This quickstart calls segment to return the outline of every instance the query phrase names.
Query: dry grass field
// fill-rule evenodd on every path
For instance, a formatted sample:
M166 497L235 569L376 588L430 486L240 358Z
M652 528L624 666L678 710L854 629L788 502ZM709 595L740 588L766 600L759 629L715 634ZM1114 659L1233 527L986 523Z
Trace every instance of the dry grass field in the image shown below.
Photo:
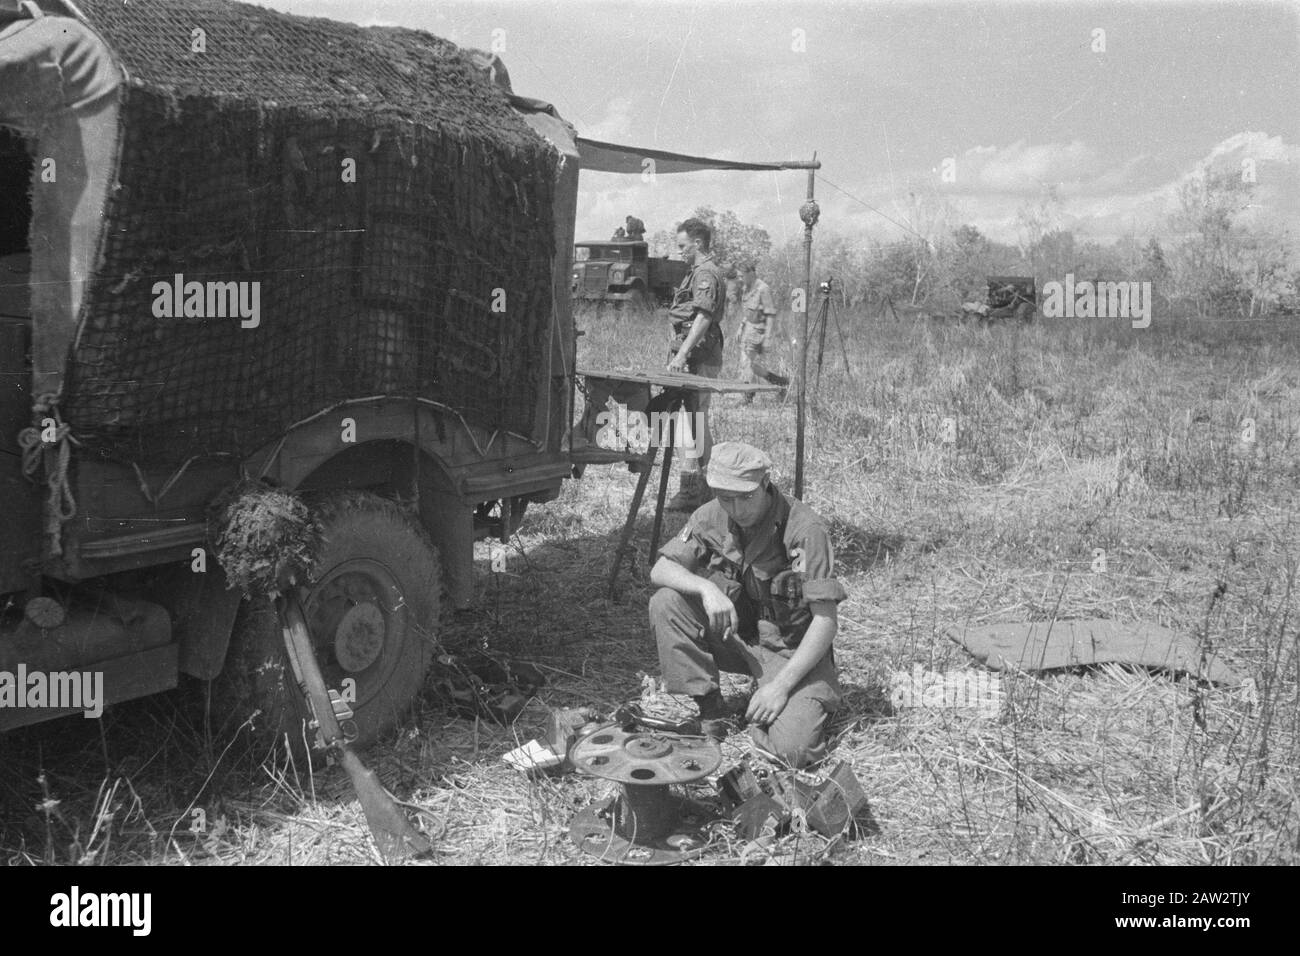
M848 700L836 720L837 756L851 762L870 800L870 819L858 837L833 842L797 832L743 862L898 864L1285 864L1300 858L1297 540L1300 466L1300 330L1295 323L1156 322L1146 331L1103 320L1039 323L1026 328L909 324L848 315L850 378L831 330L820 387L810 411L806 500L830 521L846 587L837 651ZM567 819L608 785L578 776L532 780L504 765L501 754L541 732L548 706L590 705L605 711L641 693L643 676L657 666L644 615L650 507L643 508L635 565L612 602L604 581L636 478L623 467L595 467L548 505L530 510L501 574L490 573L486 546L480 545L481 608L444 629L450 651L478 646L539 665L549 683L510 729L457 716L431 688L400 732L364 755L433 838L435 863L573 864L587 860L566 839ZM359 807L340 772L272 763L240 738L205 733L197 685L111 710L101 722L72 719L0 738L0 858L9 863L326 864L376 861ZM1208 646L1256 683L1233 691L1123 668L1002 678L1003 702L997 714L892 705L889 675L913 669L972 673L979 668L944 632L963 625L1094 617L1165 624ZM725 398L715 405L714 434L769 448L781 487L792 486L794 405L766 397L747 408ZM665 329L644 317L587 315L580 363L629 369L662 356ZM742 850L722 832L702 863L740 863ZM1240 441L1246 418L1254 420L1255 442ZM1106 551L1106 572L1093 571L1096 548ZM725 747L729 758L743 754L742 736ZM945 418L955 421L955 441L945 441ZM774 364L792 367L788 346Z

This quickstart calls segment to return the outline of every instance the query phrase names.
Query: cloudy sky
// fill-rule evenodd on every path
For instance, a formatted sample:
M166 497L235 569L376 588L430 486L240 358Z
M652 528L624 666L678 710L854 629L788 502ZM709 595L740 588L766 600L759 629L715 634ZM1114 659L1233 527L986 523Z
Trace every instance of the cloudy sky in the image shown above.
M825 227L844 234L903 235L896 222L923 225L947 202L958 222L971 222L996 239L1014 240L1017 212L1054 187L1065 226L1105 242L1123 234L1164 235L1178 185L1206 162L1238 171L1250 159L1257 182L1254 215L1294 227L1300 216L1300 3L985 3L682 2L518 0L506 3L415 0L260 0L263 5L294 13L425 29L466 46L501 49L516 92L551 101L583 136L637 146L745 160L821 159L818 195ZM796 214L806 188L804 173L729 173L660 176L651 184L634 177L589 173L581 177L579 235L604 239L628 212L642 217L652 232L681 220L696 206L706 203L767 227L778 241L801 230Z

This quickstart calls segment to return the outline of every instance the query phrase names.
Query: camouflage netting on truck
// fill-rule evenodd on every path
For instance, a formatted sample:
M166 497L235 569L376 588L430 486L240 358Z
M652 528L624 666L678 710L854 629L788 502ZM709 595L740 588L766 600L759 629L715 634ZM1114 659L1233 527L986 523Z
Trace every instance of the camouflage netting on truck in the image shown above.
M556 153L513 112L503 91L488 82L466 52L428 34L300 18L239 4L192 0L87 0L79 5L127 71L119 178L108 209L109 226L72 355L63 409L83 447L109 458L162 468L213 454L247 455L305 417L346 399L378 395L418 396L453 408L472 424L528 435L549 349Z

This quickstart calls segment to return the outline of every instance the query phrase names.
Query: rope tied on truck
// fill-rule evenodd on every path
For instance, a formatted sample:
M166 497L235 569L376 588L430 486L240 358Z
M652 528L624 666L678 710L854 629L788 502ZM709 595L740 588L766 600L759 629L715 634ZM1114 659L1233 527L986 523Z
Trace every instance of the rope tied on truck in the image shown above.
M62 556L61 535L62 525L76 516L77 508L68 479L71 446L80 444L72 434L70 426L62 420L57 404L57 396L52 394L39 395L33 405L34 417L41 424L23 429L19 434L18 440L22 453L22 467L25 477L34 484L38 481L37 474L44 467L47 496L43 516L43 531L47 538L49 556L56 557Z

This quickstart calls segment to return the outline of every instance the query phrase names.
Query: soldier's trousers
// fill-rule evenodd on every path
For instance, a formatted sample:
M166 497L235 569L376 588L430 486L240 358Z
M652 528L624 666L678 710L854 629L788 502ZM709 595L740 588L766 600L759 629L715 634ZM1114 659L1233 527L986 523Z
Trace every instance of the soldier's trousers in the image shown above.
M701 473L707 469L713 443L712 434L708 417L712 392L690 391L682 405L684 414L678 421L678 439L681 450L680 469L682 473ZM721 363L697 364L691 363L686 370L691 373L711 378L720 378L722 367ZM694 430L698 423L698 435Z
M701 697L719 688L719 671L755 676L761 686L772 680L794 653L793 649L775 649L764 644L748 645L735 638L724 643L719 635L708 634L707 619L700 599L663 587L652 596L649 605L650 626L657 645L664 686L669 693ZM829 651L791 692L784 709L766 729L752 725L749 732L756 745L795 768L820 761L826 754L825 725L841 701L833 654Z
M766 380L769 374L762 361L762 356L764 351L765 333L756 329L751 323L743 322L740 328L739 342L741 350L741 360L740 365L741 381L752 384L759 378Z
M764 341L764 334L753 330L749 323L742 324L740 340L741 345L740 380L751 385L760 380L785 387L790 384L789 379L771 372L764 363L763 356L765 348ZM753 395L746 395L746 402L752 402Z

